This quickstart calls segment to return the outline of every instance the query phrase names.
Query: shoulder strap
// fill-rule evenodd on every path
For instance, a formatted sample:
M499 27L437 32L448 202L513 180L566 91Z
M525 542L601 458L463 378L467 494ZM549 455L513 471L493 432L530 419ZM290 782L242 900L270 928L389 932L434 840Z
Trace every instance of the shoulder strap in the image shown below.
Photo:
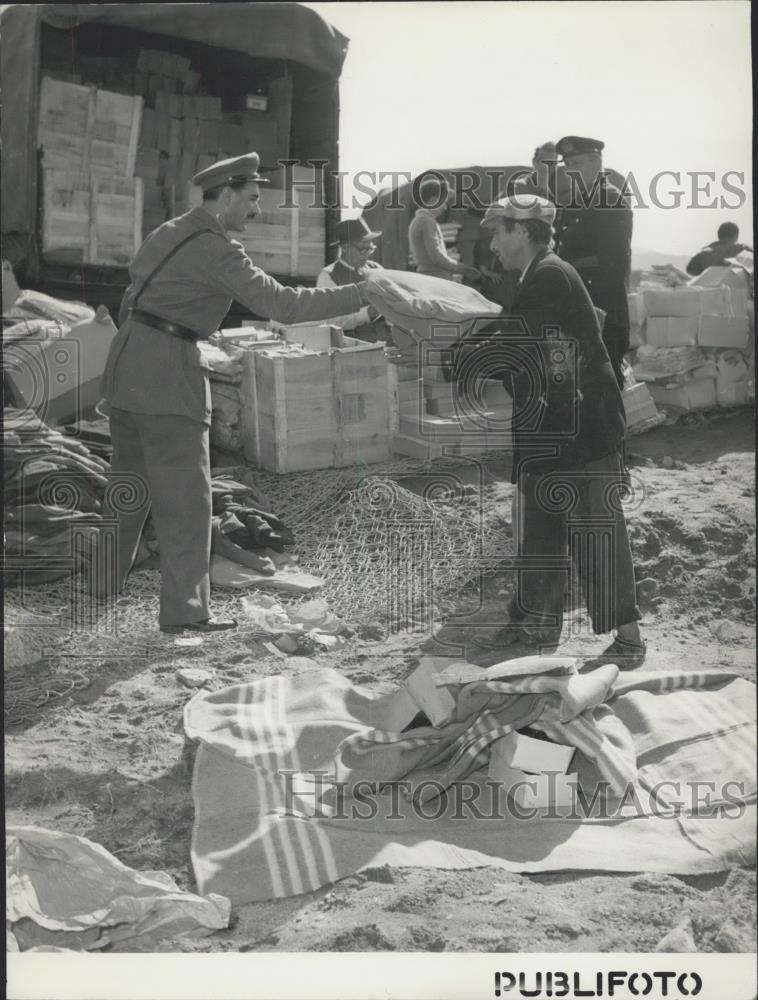
M132 307L135 307L139 298L145 291L155 277L175 254L188 243L197 237L207 233L214 233L214 230L207 228L196 231L192 233L177 244L158 264L148 276L142 284L132 301Z

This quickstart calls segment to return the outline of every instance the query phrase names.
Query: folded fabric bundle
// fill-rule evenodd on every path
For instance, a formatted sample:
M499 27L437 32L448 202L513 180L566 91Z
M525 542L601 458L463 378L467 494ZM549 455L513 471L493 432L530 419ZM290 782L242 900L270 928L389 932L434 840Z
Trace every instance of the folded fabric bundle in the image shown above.
M4 318L19 321L42 319L56 322L67 327L92 320L95 315L95 310L86 304L67 300L58 299L41 292L33 290L22 290L16 298L11 307L4 314Z
M375 269L367 274L366 298L384 317L393 326L419 340L428 340L445 332L445 336L458 337L478 319L490 319L502 313L502 305L492 302L470 287L443 279L405 271Z

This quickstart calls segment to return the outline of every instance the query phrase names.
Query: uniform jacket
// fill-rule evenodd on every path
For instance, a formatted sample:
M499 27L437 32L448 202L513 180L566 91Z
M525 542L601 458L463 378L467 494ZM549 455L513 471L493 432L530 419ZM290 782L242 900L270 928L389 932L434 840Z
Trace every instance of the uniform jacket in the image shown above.
M364 280L368 271L382 267L377 261L367 260L361 269L356 269L345 263L342 259L338 258L331 264L322 269L318 276L316 284L320 288L334 288L356 283ZM332 318L329 322L347 331L359 331L360 327L371 325L367 306L363 306L357 313Z
M111 347L103 379L102 394L111 406L135 413L181 415L209 424L211 412L209 387L197 344L151 328L128 317L128 310L134 305L149 313L192 330L204 340L217 330L234 300L257 314L285 324L326 319L336 313L358 311L362 296L354 285L338 289L289 288L281 285L252 263L241 243L230 238L218 221L200 206L181 216L162 225L145 240L130 267L131 283L124 296L119 316L119 331ZM170 259L142 295L140 291L143 282L176 245L192 233L199 233Z
M410 248L416 263L418 273L450 279L459 270L459 264L447 255L441 228L431 211L421 207L416 212L409 226L408 235Z
M632 212L622 194L608 179L605 174L601 174L598 190L587 207L570 205L560 208L556 226L556 253L578 271L588 290L593 303L607 313L606 328L624 341L623 351L628 350L629 318L626 282L631 266ZM581 196L578 192L575 201Z
M601 334L593 303L575 268L547 250L541 250L524 273L509 318L495 322L500 331L496 338L503 350L498 353L512 373L514 460L512 481L516 482L519 465L528 459L525 471L542 474L561 469L581 469L588 462L621 451L625 435L624 405Z
M734 257L746 250L751 250L745 245L729 241L722 241L716 240L705 247L689 261L686 268L688 275L699 276L706 268L714 266L724 266L728 258Z

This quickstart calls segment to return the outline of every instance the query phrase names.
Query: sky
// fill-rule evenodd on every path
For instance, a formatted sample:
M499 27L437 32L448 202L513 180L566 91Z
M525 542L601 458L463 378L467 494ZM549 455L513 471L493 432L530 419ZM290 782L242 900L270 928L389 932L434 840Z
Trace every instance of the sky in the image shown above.
M529 163L535 146L571 133L605 140L604 163L625 175L632 171L646 207L635 210L633 246L688 256L714 238L719 223L730 220L739 224L742 238L752 246L752 134L750 12L747 0L584 2L547 2L306 3L351 40L340 83L340 169L354 175L359 171L407 171L414 175L428 168ZM365 195L351 205L356 189L348 176L343 189L344 217L357 216Z

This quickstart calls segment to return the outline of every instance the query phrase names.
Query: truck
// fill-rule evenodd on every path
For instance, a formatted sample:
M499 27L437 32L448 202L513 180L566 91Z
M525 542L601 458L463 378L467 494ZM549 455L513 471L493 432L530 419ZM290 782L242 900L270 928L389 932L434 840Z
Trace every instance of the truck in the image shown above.
M284 284L312 284L327 256L339 215L338 141L339 125L339 81L349 41L312 10L296 3L130 4L15 4L2 11L0 69L3 98L2 137L2 251L22 286L60 297L105 305L114 315L128 281L127 263L139 243L154 226L191 205L190 175L216 158L256 150L271 180L260 223L271 246L253 243L261 266Z

